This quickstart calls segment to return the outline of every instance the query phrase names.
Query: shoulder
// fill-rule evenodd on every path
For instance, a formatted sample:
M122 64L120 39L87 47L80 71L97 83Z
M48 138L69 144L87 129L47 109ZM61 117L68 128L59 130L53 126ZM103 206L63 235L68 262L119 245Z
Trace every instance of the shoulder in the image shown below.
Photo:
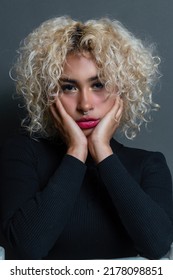
M18 134L10 137L4 142L1 148L2 149L2 153L0 153L6 157L7 155L11 157L11 156L15 156L26 157L26 156L33 157L38 157L42 155L43 158L45 156L43 155L53 154L56 148L57 151L57 149L61 152L63 151L62 146L64 145L59 145L48 139L41 138L31 137L27 134Z
M131 165L132 163L134 167L134 165L145 166L147 163L147 165L151 163L152 165L160 163L166 164L166 160L164 154L159 151L153 151L137 148L136 148L125 146L115 140L114 140L112 144L113 146L113 150L122 161L125 162L129 163Z
M2 150L3 152L8 151L12 152L13 151L17 150L30 151L34 150L34 147L40 145L41 142L36 140L35 139L30 137L29 135L25 134L17 134L12 136L11 136L7 138L4 142L2 146Z
M113 144L113 150L121 162L132 175L139 181L141 181L141 178L148 178L148 176L155 176L161 180L167 182L172 182L172 178L170 170L165 157L162 152L156 151L151 151L143 149L128 147L125 146L115 141Z

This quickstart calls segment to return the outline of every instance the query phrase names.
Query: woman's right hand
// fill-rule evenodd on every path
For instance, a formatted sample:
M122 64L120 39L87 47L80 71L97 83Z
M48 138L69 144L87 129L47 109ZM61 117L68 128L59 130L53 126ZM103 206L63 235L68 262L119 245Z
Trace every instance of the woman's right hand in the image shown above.
M85 162L87 157L88 151L87 143L87 139L84 134L83 132L72 118L66 111L63 106L59 98L57 98L54 103L50 106L50 110L56 127L62 136L68 148L66 153L77 158L83 162Z

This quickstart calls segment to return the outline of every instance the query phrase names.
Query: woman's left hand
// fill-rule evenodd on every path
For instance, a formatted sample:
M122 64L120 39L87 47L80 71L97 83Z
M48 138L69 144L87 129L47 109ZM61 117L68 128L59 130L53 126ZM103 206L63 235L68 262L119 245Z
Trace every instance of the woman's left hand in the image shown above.
M122 116L123 106L123 100L118 96L116 99L114 104L110 110L103 118L93 131L91 135L88 138L88 148L92 157L95 161L97 163L101 162L104 159L110 155L114 153L113 152L110 146L110 140L118 127Z

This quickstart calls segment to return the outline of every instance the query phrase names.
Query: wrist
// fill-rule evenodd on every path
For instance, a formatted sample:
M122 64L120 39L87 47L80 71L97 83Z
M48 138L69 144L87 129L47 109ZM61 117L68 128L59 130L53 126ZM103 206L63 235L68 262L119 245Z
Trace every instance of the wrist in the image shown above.
M99 163L109 156L113 154L112 148L107 144L103 144L103 143L101 144L97 143L96 145L92 146L92 148L90 150L91 155L96 163L98 164Z
M84 163L85 163L87 156L88 152L87 147L81 147L77 146L79 147L69 147L67 151L67 154L72 156L78 159Z

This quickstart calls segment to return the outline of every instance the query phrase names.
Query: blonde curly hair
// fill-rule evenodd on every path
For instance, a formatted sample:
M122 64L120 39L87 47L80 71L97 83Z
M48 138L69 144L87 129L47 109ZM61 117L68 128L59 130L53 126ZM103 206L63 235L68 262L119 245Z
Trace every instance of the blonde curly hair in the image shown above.
M151 118L151 111L160 107L152 101L152 96L153 88L160 76L158 68L160 61L159 57L153 55L154 48L153 45L146 47L143 42L135 37L118 21L113 21L107 18L103 18L98 20L89 20L84 23L73 20L69 17L57 17L44 22L25 39L18 50L19 55L15 65L14 64L16 87L18 93L23 96L25 105L27 110L27 117L23 120L23 124L31 134L36 133L44 137L49 137L56 134L56 130L49 110L50 102L53 102L53 92L60 89L59 80L62 74L65 61L68 54L75 52L89 52L94 59L98 68L98 74L100 78L105 80L108 89L118 87L119 93L124 102L123 115L120 126L122 131L128 139L133 139L136 135L143 123L147 123Z

